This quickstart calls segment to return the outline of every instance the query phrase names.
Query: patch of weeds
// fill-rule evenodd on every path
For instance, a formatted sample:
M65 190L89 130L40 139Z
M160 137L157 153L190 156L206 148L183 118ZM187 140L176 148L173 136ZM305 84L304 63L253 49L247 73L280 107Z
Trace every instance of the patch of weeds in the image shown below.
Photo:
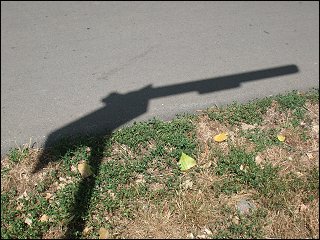
M265 198L264 206L271 210L287 210L289 215L291 212L291 207L290 202L295 202L295 196L299 193L304 195L302 200L306 203L314 199L319 197L319 169L314 168L307 172L307 179L298 178L294 173L290 173L280 178L280 177L275 178L267 184L262 192Z
M216 234L211 237L214 239L221 239L225 238L238 239L247 239L258 238L258 239L263 237L263 233L262 228L264 220L267 215L266 211L262 210L263 209L259 209L255 211L250 215L248 216L237 215L239 216L239 222L237 223L231 223L226 229L220 230Z
M273 129L265 130L261 130L257 128L253 129L244 131L241 131L241 136L245 137L247 139L255 144L255 150L256 152L260 152L271 146L277 146L281 144L282 143L278 141L277 136L278 132L277 129L271 128Z
M221 154L218 158L218 162L215 171L217 175L232 174L236 180L237 179L240 184L247 184L252 187L264 194L264 190L265 191L269 183L275 179L277 175L278 169L271 166L272 165L267 165L262 168L256 164L254 159L255 155L254 153L248 153L241 149L236 148L232 147L229 154L225 156Z
M220 122L227 122L232 125L238 124L242 122L249 124L257 124L261 123L263 119L263 115L267 110L270 105L271 107L272 99L270 98L265 98L260 100L251 101L245 104L234 103L225 107L220 108L207 111L208 117L212 120L216 120Z
M53 216L52 207L41 195L32 193L28 194L28 198L21 198L16 201L14 192L1 193L1 238L14 238L18 239L41 238L43 233L47 231L52 223L39 221L39 219L43 214L47 214L49 216ZM26 225L25 221L28 217L31 221L30 225Z
M278 95L275 97L280 106L281 109L284 110L290 109L293 110L300 108L301 108L305 105L306 99L307 98L305 98L295 90L296 91L293 91L284 95Z
M306 184L307 182L307 188L305 189L312 191L317 191L319 196L319 168L314 168L310 170L307 175L307 179Z
M319 103L319 89L314 88L312 89L305 94L305 98L310 101L312 102L310 103Z
M5 166L1 166L1 178L5 176L6 176L6 175L10 170L10 168Z
M128 128L122 129L118 131L114 134L113 140L121 144L125 144L138 154L140 153L141 147L147 148L150 142L155 142L156 146L152 153L153 156L160 156L165 157L168 155L169 157L178 158L183 150L186 154L193 154L196 144L194 140L195 138L195 128L190 119L186 117L182 117L173 120L169 122L165 122L155 119L145 122L136 123L132 126Z
M17 163L19 162L28 156L29 153L29 149L27 148L14 148L10 150L8 154L9 160L9 161L13 163Z
M226 178L221 180L222 181L215 181L211 187L214 191L215 193L215 197L220 197L218 196L222 193L228 195L236 194L237 193L241 191L245 186L237 179L231 176L230 176Z

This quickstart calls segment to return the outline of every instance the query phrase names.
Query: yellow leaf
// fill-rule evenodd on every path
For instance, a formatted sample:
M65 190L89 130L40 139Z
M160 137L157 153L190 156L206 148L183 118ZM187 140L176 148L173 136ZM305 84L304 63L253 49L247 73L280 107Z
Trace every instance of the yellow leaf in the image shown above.
M192 158L186 154L182 152L180 159L178 163L180 167L181 170L184 171L188 170L196 165L196 161Z
M278 140L282 142L285 141L285 136L278 134L280 135L277 135Z
M99 233L99 239L106 239L110 238L110 235L107 229L103 228L100 228Z
M225 141L228 137L228 134L226 133L221 133L219 134L214 136L214 141L219 142Z
M84 162L85 163L79 163L78 165L78 169L82 177L85 178L91 176L93 173L91 169L90 165L88 165L88 164Z

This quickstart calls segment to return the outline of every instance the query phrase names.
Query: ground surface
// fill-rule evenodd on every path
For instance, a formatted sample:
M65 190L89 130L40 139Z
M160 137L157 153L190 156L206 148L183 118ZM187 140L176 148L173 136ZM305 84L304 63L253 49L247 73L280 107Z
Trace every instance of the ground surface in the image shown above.
M106 127L113 129L137 119L148 119L154 116L170 120L176 113L192 111L210 106L230 103L235 100L241 102L257 97L262 97L292 89L306 89L319 86L319 2L125 2L11 2L1 1L1 156L11 147L29 142L30 138L40 144L48 137L53 139L52 133L69 133L75 131L100 131ZM277 74L272 70L263 76L256 74L242 75L232 78L225 76L278 67L292 65L300 71L286 71L295 68L284 69ZM171 88L158 89L158 87L214 78L212 81ZM122 94L111 101L111 109L107 106L111 92L118 92ZM151 83L154 88L142 90Z
M221 108L214 107L200 112L196 115L184 115L167 122L160 121L155 119L116 131L111 135L100 138L90 136L86 138L68 139L60 142L52 149L31 149L27 144L19 149L13 149L1 162L1 238L8 238L159 238L233 238L273 238L284 239L319 238L319 90L306 93L292 92L285 95L263 99L243 105L234 104ZM197 164L183 173L177 164L183 152L193 158ZM216 135L226 133L226 139L217 140ZM91 171L83 167L90 165Z

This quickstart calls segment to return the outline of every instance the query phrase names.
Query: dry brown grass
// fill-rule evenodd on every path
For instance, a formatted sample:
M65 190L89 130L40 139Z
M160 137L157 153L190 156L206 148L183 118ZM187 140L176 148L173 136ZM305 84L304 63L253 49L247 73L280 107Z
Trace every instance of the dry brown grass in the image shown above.
M256 144L241 136L239 131L257 128L267 130L287 125L292 117L292 111L284 112L279 110L279 104L273 100L271 107L267 111L260 126L244 124L237 126L232 126L211 120L206 114L200 113L195 122L197 139L199 143L199 153L197 157L198 171L183 174L180 179L182 183L175 193L150 199L137 199L128 206L132 211L133 219L122 216L120 209L112 213L104 212L104 223L110 223L113 227L111 233L114 238L206 238L228 228L232 223L239 224L239 219L236 212L236 203L242 199L251 199L258 208L264 208L264 203L269 200L263 197L256 191L252 189L244 189L236 194L226 195L214 188L215 183L227 180L230 176L226 175L220 176L215 175L213 170L219 160L213 155L213 150L218 150L226 155L230 153L230 146L232 145L250 152L254 151ZM283 146L272 146L257 154L262 166L268 163L280 167L280 177L284 177L293 172L300 178L306 180L311 169L319 167L319 104L306 103L306 121L295 128L283 128L280 133L287 136ZM319 197L307 203L304 200L307 193L300 190L282 196L286 209L274 210L267 209L267 217L263 220L264 224L263 231L265 238L319 238ZM37 173L31 173L41 152L37 150L31 149L27 157L17 164L10 164L8 158L1 160L1 167L10 166L10 170L2 180L1 191L5 192L15 185L19 196L24 193L35 192L38 182L50 182L50 171L59 169L59 162L51 162ZM141 146L138 154L125 145L116 143L112 147L111 157L104 158L103 162L117 159L124 164L127 158L135 159L155 148L156 142L149 142L146 148ZM154 192L166 190L165 180L173 174L171 168L167 167L161 171L156 167L150 167L145 173L157 178L157 182L148 183L149 191ZM47 239L64 237L63 224L62 222L44 234L43 238ZM44 194L53 194L61 184L68 184L72 179L61 178L59 182L52 183ZM144 174L136 174L130 183L123 187L128 188L146 183ZM222 132L228 132L228 141L218 143L214 141L212 137ZM95 219L96 212L92 212L90 217L95 224L102 220ZM307 136L307 140L303 140L300 134L304 131ZM106 192L103 196L114 196L114 192ZM97 211L104 208L100 205L96 207ZM157 166L154 162L149 166Z
M285 210L274 212L276 211L268 211L268 217L266 221L268 223L263 229L266 234L266 237L273 238L299 239L300 239L313 237L312 238L319 239L319 198L306 205L302 204L299 199L295 199L298 201L294 205L294 212L290 216Z
M29 153L28 153L26 158L22 159L18 164L10 164L8 158L5 158L2 162L4 166L10 166L10 171L7 173L6 178L2 179L1 184L1 191L9 191L14 185L16 188L18 196L24 193L24 192L28 193L34 191L35 191L36 187L39 183L49 181L51 177L49 173L53 170L59 170L59 163L55 162L50 162L46 167L35 173L32 172L38 162L38 158L42 153L42 151L35 149L28 149Z

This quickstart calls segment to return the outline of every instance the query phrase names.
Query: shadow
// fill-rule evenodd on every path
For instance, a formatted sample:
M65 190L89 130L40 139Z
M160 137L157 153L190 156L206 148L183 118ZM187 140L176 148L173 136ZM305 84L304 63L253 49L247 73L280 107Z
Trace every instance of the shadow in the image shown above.
M148 103L152 99L185 93L195 91L202 94L239 87L241 83L296 73L299 71L297 65L288 65L284 66L219 77L154 88L151 84L140 89L125 94L113 93L103 99L104 107L81 118L50 134L44 146L44 150L40 157L32 173L34 173L42 169L50 162L57 161L69 151L75 150L81 143L81 141L67 141L55 148L55 151L50 151L50 147L54 145L60 139L68 136L70 137L79 135L83 136L87 135L94 136L104 136L104 140L92 140L90 143L91 152L88 164L92 166L96 176L99 174L99 169L103 156L103 150L110 135L117 128L141 115L147 111ZM76 232L82 232L85 225L85 219L87 216L92 194L95 184L95 177L92 176L81 181L75 197L75 201L70 211L74 218L69 222L65 236L67 238L76 238ZM81 213L76 209L82 209Z

